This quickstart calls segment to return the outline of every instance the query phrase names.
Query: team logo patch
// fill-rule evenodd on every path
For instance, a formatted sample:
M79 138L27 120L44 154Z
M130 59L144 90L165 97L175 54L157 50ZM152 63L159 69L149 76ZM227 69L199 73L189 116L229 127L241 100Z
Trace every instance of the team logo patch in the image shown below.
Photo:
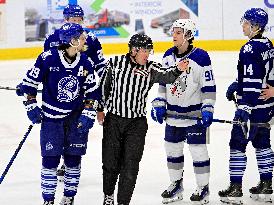
M79 84L78 79L74 76L70 75L70 76L62 78L59 82L58 85L58 93L57 100L61 102L70 102L77 98L79 94Z
M48 150L52 150L53 148L53 144L52 146L51 142L47 142L46 147L47 152Z

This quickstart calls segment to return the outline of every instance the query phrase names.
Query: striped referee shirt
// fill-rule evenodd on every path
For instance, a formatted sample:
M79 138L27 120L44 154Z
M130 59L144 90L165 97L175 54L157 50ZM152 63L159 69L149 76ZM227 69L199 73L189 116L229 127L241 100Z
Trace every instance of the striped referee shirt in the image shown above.
M170 67L169 69L163 69L161 64L152 61L148 61L145 65L140 65L133 62L130 57L130 54L125 54L127 55L116 56L110 59L101 79L100 85L101 87L103 96L102 99L107 110L113 114L123 117L128 118L134 118L139 117L146 116L146 105L148 93L154 83L172 83L178 78L181 73L177 68L177 66Z

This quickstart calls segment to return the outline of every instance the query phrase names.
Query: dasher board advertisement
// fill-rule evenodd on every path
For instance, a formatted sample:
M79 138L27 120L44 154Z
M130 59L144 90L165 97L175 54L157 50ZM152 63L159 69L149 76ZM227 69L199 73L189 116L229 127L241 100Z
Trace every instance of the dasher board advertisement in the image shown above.
M126 42L131 35L135 33L145 33L150 36L153 36L153 40L170 41L170 35L169 31L170 27L174 21L180 18L192 18L198 25L198 0L173 0L171 5L170 1L162 0L147 1L139 0L70 0L46 0L25 0L25 28L26 40L27 42L36 41L44 41L46 35L52 32L63 24L63 20L62 11L67 4L79 4L83 9L85 14L84 23L86 30L93 33L104 41L109 42L121 42L119 41ZM197 31L197 36L200 34Z

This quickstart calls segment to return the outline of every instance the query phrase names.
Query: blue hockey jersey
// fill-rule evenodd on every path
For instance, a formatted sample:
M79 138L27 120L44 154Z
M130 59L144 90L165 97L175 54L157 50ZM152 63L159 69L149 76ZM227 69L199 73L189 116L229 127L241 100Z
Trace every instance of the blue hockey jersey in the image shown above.
M167 114L172 115L181 115L194 116L198 117L201 116L201 109L205 109L213 112L216 98L216 87L210 58L207 52L201 49L197 48L193 48L185 55L177 54L176 47L172 47L166 51L163 57L163 66L171 66L177 63L183 59L188 58L189 60L189 66L187 70L180 75L178 80L171 84L159 84L158 95L160 97L166 99L167 105ZM176 119L168 117L165 122L171 126L184 127L190 126L196 124L196 121L190 120L186 120Z
M269 118L270 117L260 115L257 109L261 109L262 113L266 109L271 110L274 106L274 98L270 98L269 100L265 101L259 97L261 92L262 88L265 88L267 84L274 86L274 69L273 65L274 57L274 51L272 43L268 38L262 37L256 37L251 39L244 45L242 47L239 54L239 58L237 67L238 75L238 84L237 97L239 106L243 106L247 107L251 110L251 114L255 113L256 116L251 115L251 119L261 119L263 122L265 117Z
M99 77L101 77L102 74L107 61L105 59L102 52L102 48L100 43L97 37L91 32L90 31L87 35L87 40L86 44L88 47L86 51L84 53L93 61L95 68L95 70ZM60 44L59 33L59 29L56 29L52 34L48 35L44 43L44 51L54 48L57 48Z
M22 87L23 92L28 95L36 96L39 83L43 83L42 96L42 108L45 118L50 119L62 119L68 116L73 111L81 108L83 104L83 100L87 99L98 100L94 91L96 88L96 78L95 78L93 62L89 60L85 54L77 53L75 61L70 64L65 60L63 52L65 52L55 49L51 49L40 54L32 68L28 70L26 76L23 80Z

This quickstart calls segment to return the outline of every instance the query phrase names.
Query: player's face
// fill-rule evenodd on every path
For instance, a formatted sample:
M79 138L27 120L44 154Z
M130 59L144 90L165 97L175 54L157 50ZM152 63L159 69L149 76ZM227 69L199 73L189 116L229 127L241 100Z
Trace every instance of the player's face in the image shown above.
M173 29L172 33L174 46L179 47L183 44L184 44L184 43L187 39L185 38L185 34L182 28L175 28L177 27L173 28Z
M66 20L68 23L72 23L83 24L83 18L81 17L71 17Z
M83 50L85 46L86 40L86 35L87 35L84 31L79 38L80 39L75 39L72 41L73 45L77 48L78 51L83 51Z
M250 32L251 26L251 25L249 21L243 20L242 19L241 23L243 31L244 36L249 36L251 31Z

